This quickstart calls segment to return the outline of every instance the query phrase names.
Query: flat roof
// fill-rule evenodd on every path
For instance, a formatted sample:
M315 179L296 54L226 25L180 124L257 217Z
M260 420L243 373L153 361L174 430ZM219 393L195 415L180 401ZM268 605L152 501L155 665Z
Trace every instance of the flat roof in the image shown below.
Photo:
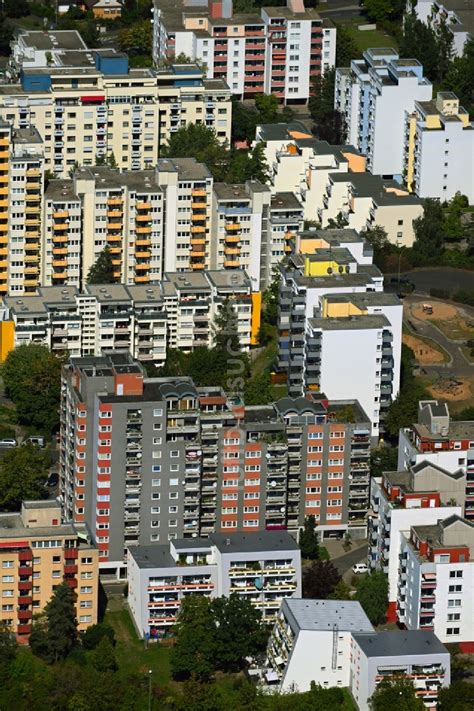
M373 633L373 627L359 602L354 601L321 600L288 598L283 600L282 610L295 633L300 630L315 631L332 631L336 628L340 631L347 631L365 633Z
M401 305L401 301L396 294L388 292L355 292L357 293L328 294L324 296L325 300L329 303L349 303L353 304L359 308L364 308L378 306L392 306Z
M263 532L245 533L213 533L209 535L210 540L222 554L262 552L293 551L298 551L299 547L294 538L285 531L261 531Z
M45 192L45 199L61 202L73 201L80 202L80 199L74 190L74 182L70 179L54 179L49 181L48 185Z
M461 440L463 439L474 440L474 421L450 421L449 424L448 433L434 432L433 434L427 425L420 423L416 423L413 425L413 429L418 435L422 439L437 441L445 441L457 439ZM444 412L439 414L445 415L447 413Z
M88 48L78 31L72 30L36 31L22 31L18 38L28 47L34 48L38 50L84 50Z
M170 553L170 546L168 545L131 546L128 549L130 555L135 561L140 568L150 568L173 567L177 566L178 564L172 557Z
M390 323L384 315L372 314L343 317L319 318L314 318L308 319L308 325L315 329L320 329L324 331L351 330L363 330L384 328L390 326Z
M367 657L422 656L426 655L439 654L449 655L449 652L432 631L416 630L408 630L406 631L382 631L372 635L354 634L354 639L359 645L364 653Z
M303 134L309 138L313 138L311 133L301 121L293 121L289 123L262 124L258 125L259 132L264 142L275 140L291 140L292 136L292 132Z
M184 158L160 158L157 162L157 170L165 172L177 172L180 180L204 180L209 179L212 177L210 172L204 163L200 163L194 158L182 157Z
M280 210L278 209L297 210L303 212L303 207L293 192L276 192L271 198L270 210Z

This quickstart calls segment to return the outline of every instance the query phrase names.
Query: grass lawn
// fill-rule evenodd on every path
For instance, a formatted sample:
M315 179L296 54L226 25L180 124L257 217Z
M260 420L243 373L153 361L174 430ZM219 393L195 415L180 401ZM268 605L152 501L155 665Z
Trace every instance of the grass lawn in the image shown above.
M360 31L354 26L347 28L357 45L358 49L362 52L369 48L378 47L392 47L396 49L397 45L396 41L393 37L382 30L372 30Z
M258 375L271 368L276 358L278 349L277 338L277 331L276 327L271 327L271 339L265 347L260 349L258 353L251 361L251 373L252 377Z
M474 329L470 327L464 318L457 317L459 318L455 318L444 320L432 320L431 323L437 327L444 335L453 340L468 340L474 338Z
M170 666L170 648L157 643L152 643L145 647L145 641L139 639L131 619L129 611L125 608L123 600L112 599L109 604L103 621L114 629L117 642L115 650L119 667L127 672L148 675L148 669L153 670L152 679L154 683L165 685L171 681Z

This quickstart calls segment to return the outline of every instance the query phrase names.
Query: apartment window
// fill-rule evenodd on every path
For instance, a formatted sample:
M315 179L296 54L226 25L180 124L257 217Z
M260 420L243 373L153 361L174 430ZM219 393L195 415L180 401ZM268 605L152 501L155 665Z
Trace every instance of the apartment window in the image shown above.
M158 520L152 520L150 526L151 524L151 528L159 528L160 526L160 521Z
M52 573L52 578L60 578L61 576L61 571L57 570L53 570Z
M451 608L461 607L462 602L461 599L451 599L449 600L448 601L448 607Z
M177 478L171 478L169 481L169 485L172 486L178 486L179 482L179 479Z
M92 572L90 571L85 571L87 572L82 572L80 576L82 580L83 579L92 579Z
M152 493L151 498L153 500L159 500L160 498L160 493Z
M161 471L161 465L153 465L152 468L152 472L155 473L160 473Z
M2 591L2 597L13 597L14 595L14 591L11 589L7 589Z
M306 487L306 493L309 494L316 494L321 493L321 487Z
M327 501L327 506L329 507L342 506L342 500L340 499L331 499Z
M13 583L14 581L14 576L12 575L6 575L2 576L2 582L7 583Z
M448 593L458 593L462 592L462 585L460 584L456 585L449 585Z
M163 410L161 409L154 409L153 412L153 416L156 417L161 417L163 414Z
M455 636L460 634L460 628L458 627L451 627L446 629L446 634L449 636Z
M84 557L82 558L81 559L81 564L85 564L84 565L88 564L92 564L93 560L92 557Z
M312 432L308 433L308 438L309 440L318 439L322 439L323 437L323 432Z
M151 534L150 537L150 541L155 542L160 540L160 534Z
M161 484L161 479L154 479L156 478L152 479L152 486L160 486Z
M461 570L451 570L450 573L450 578L462 578L463 576L463 571Z
M257 527L259 524L258 519L253 519L248 520L244 520L243 524L244 528L247 527Z
M460 613L448 613L447 617L447 621L450 622L455 621L459 621L461 616Z

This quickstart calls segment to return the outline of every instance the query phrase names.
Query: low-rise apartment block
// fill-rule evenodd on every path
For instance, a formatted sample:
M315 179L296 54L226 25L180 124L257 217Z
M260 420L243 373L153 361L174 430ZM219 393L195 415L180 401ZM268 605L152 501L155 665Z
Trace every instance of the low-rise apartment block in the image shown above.
M378 269L367 262L370 254L362 252L362 263L358 263L357 241L345 247L325 248L328 240L339 244L341 230L336 230L321 242L309 236L308 241L314 244L314 253L291 255L287 263L281 270L280 300L278 325L279 343L278 370L286 374L290 396L297 396L308 391L323 392L330 398L348 397L358 401L371 420L372 437L377 438L383 431L383 418L387 408L398 392L400 367L402 307L397 297L383 292L383 278ZM341 361L342 354L350 351L352 367L347 369ZM354 367L359 369L361 378L353 378ZM302 235L301 243L305 243L306 237Z
M452 474L434 465L425 462L411 467L409 471L385 472L382 477L376 477L371 479L371 507L373 515L369 519L369 563L371 567L382 570L388 575L389 593L388 619L396 621L397 617L398 585L401 568L401 555L404 537L409 536L412 526L427 526L436 525L438 521L454 516L463 516L465 496L465 474L459 472Z
M429 26L436 30L441 21L445 22L453 37L453 54L461 57L464 51L466 42L473 36L474 32L473 14L471 5L461 3L457 0L419 0L413 9L417 18Z
M405 138L405 112L413 112L416 101L430 101L432 97L432 85L423 75L423 66L415 59L401 59L395 50L390 48L366 49L362 59L353 59L349 68L336 68L335 108L343 114L347 129L347 140L367 157L367 168L372 174L395 177L401 181L404 165L403 161Z
M153 10L153 60L157 67L175 57L184 55L204 66L208 78L218 78L226 82L233 94L242 99L251 99L262 93L274 95L286 103L306 103L310 95L312 78L333 66L335 61L336 29L330 21L322 19L314 9L305 9L304 3L288 0L287 7L263 7L258 13L234 14L231 0L220 3L206 0L189 4L181 0L172 7L163 0L155 0Z
M418 416L418 422L407 428L400 430L399 437L399 444L398 469L401 471L424 462L437 466L453 474L460 471L465 475L465 503L464 516L472 522L474 519L474 421L459 421L451 420L448 405L435 400L419 401Z
M236 594L250 601L262 614L263 620L268 623L274 620L283 599L301 596L301 557L299 548L294 539L284 531L247 534L232 533L212 534L207 539L199 538L173 540L168 545L140 546L130 549L127 562L128 602L136 626L141 636L157 638L175 624L183 598L193 594L204 595L211 598Z
M351 682L350 689L360 711L369 711L370 707L369 700L380 683L395 676L402 677L410 681L414 686L416 698L421 699L427 709L436 709L439 689L450 686L450 653L433 631L411 630L402 632L392 631L381 631L370 635L353 633L351 644Z
M211 326L223 305L230 302L236 321L236 331L243 351L256 343L260 320L260 294L254 292L244 271L235 272L231 279L226 272L205 271L198 273L168 273L154 286L126 286L122 284L88 285L83 292L73 287L39 287L37 295L20 297L12 296L4 297L0 311L0 339L2 360L16 346L32 343L43 343L56 353L68 353L72 356L83 356L107 354L116 350L128 350L139 361L165 362L168 348L190 351L199 346L212 347L214 334Z
M322 393L318 398L281 399L272 406L244 407L218 388L196 388L190 379L146 378L141 366L124 352L115 352L103 357L73 358L64 370L61 411L60 488L64 517L80 522L86 521L100 550L101 570L114 573L124 569L124 558L129 547L221 532L255 532L286 529L295 535L309 514L314 514L321 537L341 536L349 530L353 537L365 536L369 501L370 424L367 416L355 401L329 402Z
M83 524L61 523L61 508L58 500L42 501L24 501L19 513L0 513L0 565L2 572L0 595L2 602L0 613L0 622L17 635L19 642L26 642L31 629L33 616L43 611L57 585L63 581L76 593L76 613L79 631L84 630L97 622L98 606L98 550L92 545L89 531Z
M231 111L230 92L223 80L204 80L202 70L196 65L175 65L156 71L148 69L129 69L127 56L111 50L86 50L55 53L55 64L42 66L21 67L21 84L8 84L0 86L0 118L9 123L16 129L34 125L40 134L44 147L45 169L62 178L67 178L70 170L77 165L90 166L113 158L120 169L141 170L154 167L161 147L179 127L198 122L215 130L217 138L224 143L230 140ZM23 42L38 43L27 35Z
M397 620L408 629L432 629L440 640L447 643L458 643L464 652L472 652L474 648L474 613L473 604L474 566L474 524L454 514L429 525L414 525L402 538L398 579Z
M453 198L457 192L467 196L470 203L474 202L474 173L473 166L474 144L474 125L465 109L460 105L457 96L451 92L439 92L435 100L424 102L415 102L414 111L406 115L405 171L407 187L421 198L437 198L444 202Z

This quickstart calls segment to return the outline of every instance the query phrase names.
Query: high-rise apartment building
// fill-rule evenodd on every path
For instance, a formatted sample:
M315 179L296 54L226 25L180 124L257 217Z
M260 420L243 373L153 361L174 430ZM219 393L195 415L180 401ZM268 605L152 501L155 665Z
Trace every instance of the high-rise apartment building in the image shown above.
M401 355L402 306L396 295L383 293L383 276L375 266L367 263L371 256L362 254L362 263L357 262L355 246L357 242L348 242L346 247L323 246L332 239L330 234L315 246L312 254L293 254L281 271L280 299L278 327L279 343L278 370L286 375L290 396L303 395L308 390L315 392L325 392L330 399L345 397L358 400L372 422L372 437L377 438L383 431L383 419L385 411L398 392ZM332 235L336 244L345 237L340 237L341 229ZM345 356L350 353L351 368L347 367ZM354 368L361 376L354 378Z
M388 48L367 49L362 58L352 60L350 68L336 68L335 108L343 114L347 129L347 140L367 157L367 169L374 174L402 178L404 165L405 123L405 112L413 112L416 101L430 101L432 97L432 85L423 75L423 66L415 59L401 59L395 50Z
M41 613L51 597L56 586L63 581L76 593L75 603L78 628L81 632L97 622L98 606L98 551L91 543L90 533L85 525L76 523L61 523L61 508L57 500L41 501L24 501L19 513L0 513L0 565L2 572L0 583L0 595L2 602L0 612L0 622L17 635L20 642L26 642L31 631L33 615Z
M64 517L89 524L100 553L103 571L124 570L124 557L129 546L162 543L181 537L206 536L214 532L254 532L283 528L295 534L309 514L315 515L321 536L336 535L349 531L354 537L365 534L369 497L370 423L357 401L328 402L323 394L317 399L282 399L273 406L245 408L218 388L196 388L190 379L146 378L141 366L126 353L116 352L104 357L72 359L62 375L60 486Z
M444 202L453 198L457 192L467 196L469 203L474 202L474 172L473 167L474 145L474 123L470 121L468 112L460 105L457 96L451 92L439 92L435 101L415 102L414 111L406 115L405 169L406 183L410 190L423 198L437 198Z
M330 21L322 19L314 9L305 9L303 2L289 0L286 7L262 7L260 13L234 14L231 0L222 3L206 0L190 4L182 0L172 7L163 0L154 0L153 59L156 66L182 54L204 66L208 78L218 78L226 82L233 94L243 99L252 99L258 94L272 94L286 103L307 103L312 89L311 84L314 76L321 74L335 64L336 29Z
M419 401L418 412L418 422L407 428L401 429L399 434L398 467L400 471L408 469L413 466L428 463L441 468L451 473L461 472L465 474L466 497L464 515L469 521L474 521L474 421L457 421L451 420L448 405L435 400Z
M42 141L35 128L27 128L13 131L10 125L0 119L0 294L13 293L34 293L40 281L41 237L44 163Z
M21 72L21 84L3 85L0 94L0 118L9 123L16 129L34 125L40 134L44 147L45 169L64 179L76 165L89 166L113 158L119 168L127 170L142 170L155 166L159 149L179 127L197 122L214 129L221 143L230 141L231 112L230 91L222 80L203 80L202 71L195 65L175 65L155 72L149 69L129 69L127 57L112 50L86 50L67 53L60 65L24 67Z
M261 294L252 291L251 284L245 272L239 271L230 276L224 271L205 271L197 273L166 273L163 279L151 286L126 286L122 284L88 285L82 293L74 287L39 287L37 295L20 298L16 296L4 297L0 312L0 342L2 360L15 346L33 343L43 343L56 353L68 353L73 356L100 355L126 348L140 361L153 361L159 364L165 361L168 347L188 352L199 346L212 347L214 334L212 325L222 305L229 299L235 316L237 333L242 351L256 344L260 324Z

